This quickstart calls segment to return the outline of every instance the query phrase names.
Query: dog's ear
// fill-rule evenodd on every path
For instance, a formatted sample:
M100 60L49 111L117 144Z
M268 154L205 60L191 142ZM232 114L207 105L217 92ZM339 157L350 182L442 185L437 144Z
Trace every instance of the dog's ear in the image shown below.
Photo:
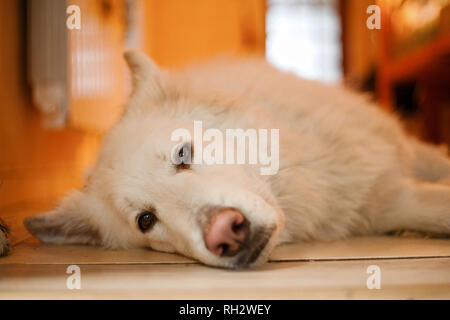
M86 212L86 197L82 192L75 191L61 202L57 208L49 212L44 213L29 217L24 220L24 224L30 233L38 238L42 241L47 243L66 244L88 244L97 245L101 244L101 237L99 228L90 216Z
M160 103L169 97L174 90L168 74L160 69L146 54L137 51L131 50L124 53L124 57L132 73L133 86L133 90L127 105L127 112L130 110L145 110L150 109L150 105L154 105Z

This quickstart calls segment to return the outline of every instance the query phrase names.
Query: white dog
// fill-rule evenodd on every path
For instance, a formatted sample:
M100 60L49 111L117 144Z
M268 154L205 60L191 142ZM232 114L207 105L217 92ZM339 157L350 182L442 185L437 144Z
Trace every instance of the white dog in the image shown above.
M61 244L92 244L115 248L147 247L166 252L177 252L213 266L239 268L262 264L276 244L312 240L327 240L386 232L398 229L411 229L445 235L450 233L450 161L445 152L406 136L397 120L367 102L365 98L342 89L304 80L276 70L261 59L252 58L231 62L223 60L197 66L178 75L170 75L162 71L145 55L129 51L125 56L134 76L134 89L122 118L106 137L97 160L82 190L71 193L55 210L25 219L25 225L31 233L45 242ZM192 129L195 120L202 122L204 128L215 128L223 133L228 128L279 129L279 171L274 175L261 175L259 164L198 164L187 160L198 151L193 141L173 141L172 133L179 128Z

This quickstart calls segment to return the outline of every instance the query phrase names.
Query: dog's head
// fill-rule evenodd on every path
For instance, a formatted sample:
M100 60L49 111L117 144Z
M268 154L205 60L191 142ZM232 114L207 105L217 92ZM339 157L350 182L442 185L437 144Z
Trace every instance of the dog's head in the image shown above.
M171 133L178 128L192 129L194 113L198 112L195 105L202 102L190 100L147 56L134 52L126 53L127 61L133 73L134 89L123 117L109 133L105 139L96 163L88 176L84 188L80 191L75 191L65 198L55 210L25 219L25 227L44 242L63 244L75 243L101 245L114 248L148 247L159 251L176 252L199 260L208 265L232 268L240 268L255 265L264 261L276 243L278 234L283 226L283 215L266 184L258 171L243 165L205 165L186 160L196 152L196 146L190 141L172 141Z

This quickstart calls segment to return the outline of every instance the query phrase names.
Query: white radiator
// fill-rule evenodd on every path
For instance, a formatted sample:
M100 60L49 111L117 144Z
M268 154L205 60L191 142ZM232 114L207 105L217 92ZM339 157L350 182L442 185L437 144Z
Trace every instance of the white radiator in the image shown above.
M28 0L28 41L29 79L32 89L33 102L42 113L44 125L48 127L62 127L68 124L76 128L87 129L104 130L116 121L121 112L121 107L126 96L127 83L124 60L122 56L124 47L140 47L141 31L142 0ZM79 9L80 17L79 29L67 27L67 23L70 19L73 6Z
M28 77L32 90L32 97L34 105L42 112L44 125L51 127L60 127L64 125L67 117L69 100L68 85L68 37L66 25L66 1L62 0L30 0L27 2L28 8Z

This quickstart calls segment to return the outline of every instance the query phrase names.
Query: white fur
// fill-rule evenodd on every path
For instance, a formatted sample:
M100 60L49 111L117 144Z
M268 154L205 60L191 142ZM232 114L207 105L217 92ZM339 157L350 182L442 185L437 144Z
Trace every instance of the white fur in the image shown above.
M310 240L329 240L407 228L443 234L450 234L450 187L442 181L450 176L450 162L445 154L406 136L396 119L370 104L366 98L349 92L340 87L332 87L301 79L274 69L261 59L253 58L236 61L218 60L191 68L172 76L161 72L146 56L130 51L125 55L134 75L134 90L123 117L105 139L96 164L90 174L82 191L69 196L56 211L39 216L40 225L32 217L25 222L29 230L43 240L60 243L74 242L97 243L114 248L151 247L157 250L181 253L213 266L240 267L233 257L217 257L207 250L203 240L202 219L207 207L232 207L240 210L251 223L251 233L257 227L274 227L268 244L253 265L263 262L277 243ZM260 176L258 167L247 165L192 165L191 169L177 172L170 161L170 152L175 143L170 140L171 132L178 128L192 129L194 120L202 120L204 128L275 128L280 129L280 168L278 174L271 176ZM141 233L136 224L136 215L149 206L155 207L159 221L149 233ZM93 229L99 235L90 237L88 232L83 233L84 239L70 235L72 219L88 224L83 231ZM53 226L51 238L41 224ZM68 211L78 212L79 216L65 219ZM55 215L64 222L55 223Z

